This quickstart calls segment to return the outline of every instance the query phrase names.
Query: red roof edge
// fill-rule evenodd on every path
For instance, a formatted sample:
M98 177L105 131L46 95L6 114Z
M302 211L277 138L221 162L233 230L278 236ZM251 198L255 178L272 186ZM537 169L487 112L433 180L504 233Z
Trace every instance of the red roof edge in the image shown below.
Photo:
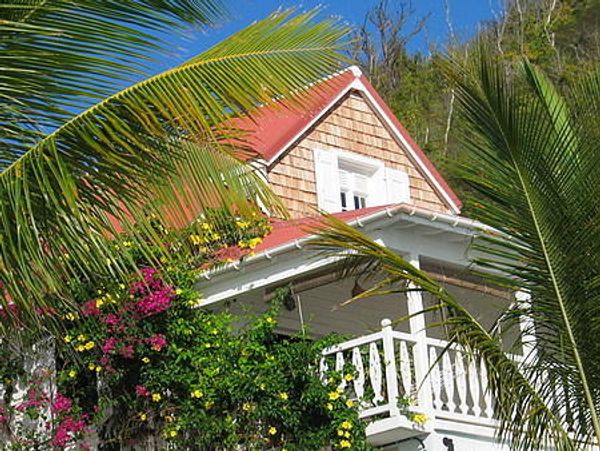
M361 74L359 78L366 88L369 93L375 100L395 127L396 127L403 137L409 144L423 163L451 200L455 203L459 210L462 208L463 204L462 202L420 147L415 141L372 85L365 75Z

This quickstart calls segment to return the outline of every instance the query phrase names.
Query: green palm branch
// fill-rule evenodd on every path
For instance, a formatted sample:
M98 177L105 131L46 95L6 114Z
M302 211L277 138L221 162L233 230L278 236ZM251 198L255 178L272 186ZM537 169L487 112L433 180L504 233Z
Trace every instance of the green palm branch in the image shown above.
M600 176L600 154L597 137L600 114L600 71L589 75L561 95L538 69L524 61L517 74L491 58L483 47L468 66L452 60L443 62L443 69L456 88L457 98L467 125L462 140L469 157L459 171L460 178L471 187L468 212L472 217L496 229L494 234L482 232L473 245L481 256L474 261L473 271L504 287L529 292L530 300L516 299L511 307L499 313L495 326L490 329L485 328L464 305L424 272L414 268L405 260L332 217L325 220L328 227L315 242L326 254L347 255L347 269L363 268L367 265L388 275L387 279L363 295L407 290L397 283L411 282L438 297L452 313L447 321L452 339L483 359L490 375L490 389L497 400L496 413L499 420L499 438L518 451L553 447L559 450L581 449L600 444L600 341L595 339L600 332ZM501 340L500 331L520 334L528 353L520 364L511 358ZM528 317L527 327L521 332L518 321Z
M132 234L142 249L162 241L148 218L167 214L179 224L189 221L205 207L226 206L236 213L256 212L260 203L273 211L282 208L258 176L243 163L248 154L230 143L243 141L243 131L228 129L234 116L260 114L260 107L283 96L294 97L298 108L302 105L302 88L339 69L347 29L334 20L316 20L316 11L294 15L292 11L283 11L256 23L181 65L108 96L70 117L65 116L70 102L49 90L49 114L39 105L39 111L27 104L24 115L31 122L13 132L20 133L23 128L35 131L13 147L11 139L5 139L5 168L0 174L0 277L6 292L0 301L7 308L8 298L18 306L21 322L39 326L38 309L47 307L60 308L56 300L69 304L67 281L76 274L80 279L91 275L117 278L126 276L126 265L109 239L123 230ZM124 2L132 16L121 15L119 24L133 20L134 5L141 4L139 13L151 29L176 12L184 18L204 20L215 12L213 2L173 1ZM144 51L144 40L138 41L135 35L138 25L131 25L131 36L111 38L100 32L105 39L98 44L108 54L118 45L124 58ZM45 116L60 124L49 133L36 126ZM94 65L70 68L67 59L64 77L94 69ZM86 92L90 99L104 90L92 77ZM70 2L39 2L40 7L63 5L68 16ZM62 24L67 32L72 25L77 38L79 22L74 19ZM102 7L98 13L100 23L112 2L98 2ZM166 7L164 15L155 14L152 5ZM68 99L78 98L73 92L67 81ZM1 123L0 130L10 129L11 123ZM27 20L45 12L32 11ZM28 91L17 86L16 92L25 95ZM80 2L90 8L97 2ZM198 13L194 8L199 5L207 6ZM94 42L83 39L82 47Z

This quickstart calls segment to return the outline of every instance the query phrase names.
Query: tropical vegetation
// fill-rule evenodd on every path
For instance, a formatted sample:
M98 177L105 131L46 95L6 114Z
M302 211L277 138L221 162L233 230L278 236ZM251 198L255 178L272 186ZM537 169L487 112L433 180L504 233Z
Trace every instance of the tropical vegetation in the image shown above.
M172 69L147 78L148 69L170 49L159 33L185 31L186 27L211 25L224 18L224 7L216 0L139 1L19 0L0 6L0 45L3 57L0 78L0 275L3 291L0 301L6 320L0 323L5 334L14 310L18 311L18 324L39 327L41 317L46 327L54 317L39 313L74 304L68 284L74 275L85 281L100 276L126 280L133 260L125 261L110 241L123 232L159 268L162 256L153 255L162 243L151 222L154 217L169 217L166 227L182 227L192 222L203 208L225 206L233 213L245 215L259 211L259 205L280 212L281 206L254 172L241 163L250 156L244 147L242 131L231 128L231 117L256 113L258 107L295 92L298 106L302 104L301 88L338 69L347 29L334 19L316 20L316 11L300 14L284 10L256 23Z
M85 282L75 279L71 282L72 297L77 300L77 308L59 313L63 335L39 341L35 349L2 347L0 369L3 391L0 403L0 438L7 449L64 449L70 447L104 449L157 446L172 449L280 449L315 450L330 446L334 449L368 449L363 422L359 421L357 404L340 387L341 380L351 381L355 375L348 367L343 375L335 371L319 374L321 350L341 339L335 336L314 340L305 331L297 336L285 337L276 333L278 315L290 293L288 287L279 289L264 313L234 313L228 309L205 306L195 286L200 271L208 266L221 264L227 257L218 251L228 248L247 248L249 241L259 242L268 231L263 218L252 218L231 218L228 228L216 229L208 222L200 223L201 237L192 226L184 232L169 232L155 220L154 224L170 252L160 271L126 237L113 244L119 252L130 254L136 262L127 283L101 278ZM186 242L193 250L184 251Z
M377 293L403 291L415 286L436 296L440 301L438 308L448 309L445 323L451 340L463 346L486 363L490 390L496 399L495 412L500 421L499 437L516 450L547 449L570 450L600 445L600 343L594 339L600 332L600 195L600 154L597 137L600 124L600 72L596 70L563 87L563 95L538 67L524 59L516 69L499 58L484 44L470 50L476 55L465 65L460 59L444 58L439 66L455 90L458 112L464 124L464 133L458 137L464 148L465 159L458 169L458 177L467 186L469 215L493 228L494 232L479 231L473 246L473 273L494 284L521 293L508 308L501 310L492 328L486 328L467 307L425 272L417 269L397 254L381 246L334 217L325 218L329 227L315 243L327 254L346 256L347 270L364 272L366 267L388 276L360 297ZM507 338L512 334L521 338L514 346ZM510 356L513 352L524 353L520 362Z

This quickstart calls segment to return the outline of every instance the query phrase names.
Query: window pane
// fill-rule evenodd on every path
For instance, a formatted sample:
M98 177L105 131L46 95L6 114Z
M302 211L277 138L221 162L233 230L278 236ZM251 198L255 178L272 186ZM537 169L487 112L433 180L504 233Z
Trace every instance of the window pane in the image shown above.
M347 209L347 205L346 194L345 192L341 192L340 195L341 200L341 204L342 210L346 210Z
M358 209L361 208L360 205L360 200L359 196L354 195L354 209Z

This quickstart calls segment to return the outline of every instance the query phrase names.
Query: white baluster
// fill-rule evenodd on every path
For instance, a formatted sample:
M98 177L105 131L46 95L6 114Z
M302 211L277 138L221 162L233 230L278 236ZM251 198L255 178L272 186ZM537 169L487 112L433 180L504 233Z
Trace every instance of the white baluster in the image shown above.
M327 385L327 379L326 374L329 370L327 362L325 357L320 358L319 368L320 378L323 383Z
M400 359L399 365L400 369L403 392L404 396L410 396L412 388L412 377L411 364L409 354L407 347L406 342L400 341L399 353Z
M342 389L345 389L347 383L344 377L343 371L344 369L344 363L343 351L342 353L341 351L336 353L336 357L335 370L337 372L341 375L341 381L338 387Z
M389 406L389 412L390 416L395 416L399 415L398 400L399 395L398 386L398 379L393 334L392 327L392 323L390 319L384 319L381 321L382 331L382 336L384 359L387 399Z
M450 350L446 350L442 357L442 369L443 383L444 387L447 397L447 402L446 404L450 412L456 412L456 404L454 400L454 396L455 392L454 387L454 376L451 359L449 354Z
M355 347L352 351L352 363L355 369L356 373L353 385L354 385L354 390L357 398L363 403L364 393L364 389L365 375L363 363L361 354L359 348Z
M493 404L491 391L489 386L489 382L487 370L482 358L480 362L481 387L483 394L483 398L485 402L485 408L484 412L488 418L493 418Z
M433 404L434 408L439 410L442 408L441 391L441 378L439 366L439 362L437 360L437 353L435 347L429 347L429 358L431 370L430 371L430 375L431 385L433 397Z
M481 409L480 386L477 365L474 358L470 358L468 367L469 379L470 390L473 401L473 412L475 416L481 416Z
M467 394L467 376L463 360L463 356L461 352L457 350L455 357L456 381L459 400L459 410L464 414L468 413Z
M369 372L371 384L374 394L373 403L377 405L384 400L382 393L382 373L381 362L378 348L376 343L372 342L369 346Z

